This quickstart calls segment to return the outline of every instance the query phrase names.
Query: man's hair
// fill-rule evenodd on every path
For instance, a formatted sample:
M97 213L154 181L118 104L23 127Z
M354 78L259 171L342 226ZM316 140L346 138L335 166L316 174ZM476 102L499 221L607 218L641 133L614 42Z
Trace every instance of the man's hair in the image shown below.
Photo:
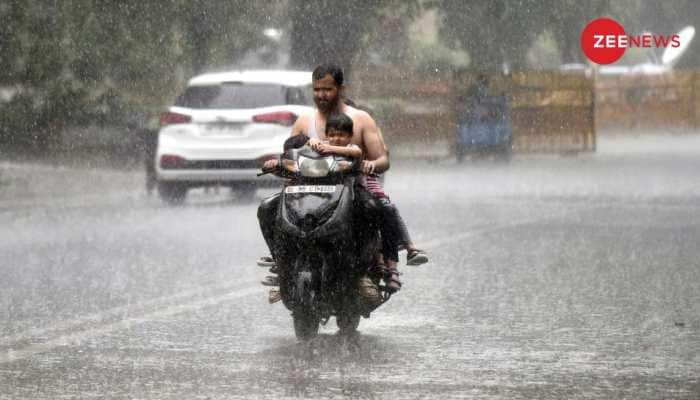
M322 64L318 66L313 70L312 75L312 80L316 81L321 79L327 75L331 75L338 87L344 83L344 76L342 68L335 64L329 63L327 64Z
M343 113L337 113L339 114L334 114L328 117L326 124L326 131L327 133L331 130L352 134L353 130L353 122L350 117Z

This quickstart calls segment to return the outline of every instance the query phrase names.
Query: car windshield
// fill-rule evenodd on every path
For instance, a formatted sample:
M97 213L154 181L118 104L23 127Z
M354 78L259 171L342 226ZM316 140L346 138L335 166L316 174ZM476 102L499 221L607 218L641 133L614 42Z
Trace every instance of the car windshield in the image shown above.
M244 109L290 104L309 104L301 88L287 87L275 84L258 84L224 83L223 84L202 86L190 86L176 99L175 106L199 109L227 109L231 108Z

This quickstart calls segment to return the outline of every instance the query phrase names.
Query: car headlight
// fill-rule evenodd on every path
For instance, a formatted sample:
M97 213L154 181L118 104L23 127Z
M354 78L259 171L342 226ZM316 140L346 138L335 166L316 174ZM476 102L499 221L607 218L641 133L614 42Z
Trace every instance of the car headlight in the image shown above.
M298 157L299 170L302 176L309 177L322 177L327 176L331 168L330 163L328 157L319 159L313 159L302 156Z

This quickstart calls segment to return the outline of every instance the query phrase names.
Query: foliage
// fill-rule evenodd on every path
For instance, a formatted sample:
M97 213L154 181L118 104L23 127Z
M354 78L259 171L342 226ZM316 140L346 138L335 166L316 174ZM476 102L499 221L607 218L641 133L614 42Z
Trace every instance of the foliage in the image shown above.
M290 50L290 67L308 69L322 62L335 61L349 69L360 57L375 58L395 67L406 65L424 69L465 66L481 69L526 68L539 58L547 58L549 64L564 63L585 61L579 49L579 34L584 25L594 17L609 15L620 20L631 31L649 30L669 34L700 19L700 2L689 0L669 2L646 2L639 0L492 0L488 1L472 0L276 0L268 3L249 0L63 0L5 0L0 3L0 88L16 87L22 94L9 101L0 99L0 127L5 135L25 129L60 129L64 124L91 122L134 121L133 114L154 115L172 99L187 77L206 69L229 67L240 63L249 50L265 48L264 27L276 27L287 31ZM438 13L439 38L429 40L416 39L409 30L413 21L427 10ZM689 52L680 63L684 66L700 65L700 39L696 38Z
M556 44L560 63L581 63L586 61L580 49L580 33L588 22L597 17L610 16L621 22L630 33L649 30L664 34L672 34L687 25L695 25L700 18L700 2L692 0L682 0L671 2L650 2L639 0L594 0L588 1L566 0L493 0L489 1L467 0L434 0L427 3L429 7L441 10L445 20L442 26L442 36L444 40L467 51L473 61L472 68L500 70L505 64L513 69L529 68L528 54L538 38L551 36ZM681 62L682 66L700 66L700 40L695 39L691 45L691 49Z
M128 113L138 110L142 113L155 114L169 101L185 78L203 69L228 64L257 44L260 21L265 18L268 8L247 0L214 2L177 0L157 0L153 1L125 0L114 2L103 0L68 0L59 2L46 0L11 0L0 4L0 86L18 86L37 97L32 101L42 106L24 110L24 115L14 115L17 122L32 118L38 121L34 126L54 130L66 124L103 121L107 118L117 123L129 120ZM8 105L3 114L18 112L14 105ZM25 126L7 120L7 126Z
M290 64L294 67L308 69L325 62L335 62L349 71L354 57L358 55L368 37L381 26L377 25L387 13L392 13L399 18L409 19L415 16L420 9L420 2L416 0L407 1L391 0L358 0L354 1L334 0L310 0L290 2L289 14L292 25L291 39L292 43Z

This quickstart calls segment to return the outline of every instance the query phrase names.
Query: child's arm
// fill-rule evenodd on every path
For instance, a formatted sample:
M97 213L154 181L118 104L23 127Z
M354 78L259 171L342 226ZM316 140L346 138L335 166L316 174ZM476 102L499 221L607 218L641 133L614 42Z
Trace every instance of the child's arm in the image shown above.
M320 144L319 147L319 152L322 154L332 154L347 157L361 159L363 155L361 148L358 146L353 144L346 147L340 146L334 146L326 144Z

